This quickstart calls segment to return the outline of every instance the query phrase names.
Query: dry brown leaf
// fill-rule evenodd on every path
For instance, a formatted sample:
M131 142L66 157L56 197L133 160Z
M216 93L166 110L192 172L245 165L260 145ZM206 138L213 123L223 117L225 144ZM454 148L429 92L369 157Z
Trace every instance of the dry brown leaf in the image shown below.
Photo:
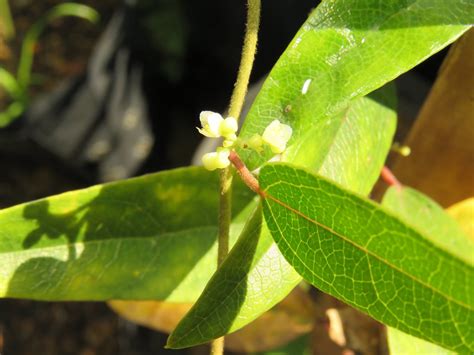
M405 143L411 147L412 154L408 157L398 157L392 166L392 170L402 183L417 189L439 202L442 206L446 206L474 195L474 77L474 29L471 29L455 43L444 62L439 75Z

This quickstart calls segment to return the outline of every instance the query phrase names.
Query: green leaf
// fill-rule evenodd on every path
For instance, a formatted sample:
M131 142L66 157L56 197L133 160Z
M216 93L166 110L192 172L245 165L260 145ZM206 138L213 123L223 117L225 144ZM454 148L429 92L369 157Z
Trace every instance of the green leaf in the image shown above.
M454 0L362 0L357 1L333 0L322 2L305 22L271 72L254 103L243 125L240 136L246 138L262 133L267 125L275 118L293 127L293 134L283 160L294 162L322 149L319 141L314 138L328 119L346 110L350 101L368 94L407 71L455 40L467 30L474 21L474 5L472 1ZM241 154L251 170L269 159L271 152L260 156L242 150ZM309 163L306 168L314 168ZM301 145L302 140L307 144Z
M390 187L385 194L382 203L384 207L410 224L420 231L439 247L444 249L448 252L453 254L467 263L474 265L474 241L469 238L462 229L456 220L444 211L444 209L429 197L414 189L404 186L400 188Z
M218 192L218 176L201 168L184 168L79 190L6 209L0 211L0 297L7 297L52 300L154 299L175 302L194 302L200 294L216 267L216 249ZM253 197L243 184L234 184L233 212L238 215ZM238 218L233 225L232 242L234 242L244 224Z
M392 186L386 192L383 199L382 204L386 209L412 225L439 247L455 255L469 264L473 265L474 243L463 231L457 222L450 216L434 201L416 190L406 187L397 188ZM436 354L449 354L449 351L427 342L409 335L388 326L388 337L391 354L405 354L409 352L417 353Z
M8 1L9 0L0 0L0 28L2 32L2 35L6 41L9 41L13 39L15 35L15 27L12 16L11 15L10 7Z
M388 327L388 343L390 351L390 355L422 354L433 355L451 355L455 353L432 343L426 341L419 338L414 337L405 333L394 328Z
M11 73L4 68L0 66L0 87L6 91L9 95L15 98L17 98L22 95L21 94L21 88L16 79Z
M301 277L286 261L279 251L264 223L259 228L259 234L245 230L225 261L207 286L203 294L169 339L168 347L184 347L206 342L210 340L241 328L269 309L281 300L301 281ZM338 117L341 121L330 132L332 139L327 148L312 158L319 160L320 170L341 182L363 193L367 193L378 175L390 145L395 126L395 111L389 107L394 105L394 86L389 86L367 97L355 101L342 116ZM366 156L368 159L350 159L354 156ZM254 219L261 222L261 217L254 215ZM225 302L221 301L220 295L225 295ZM346 165L351 167L351 171L344 169ZM377 134L369 134L375 130Z
M455 351L466 352L474 350L474 268L462 260L440 248L421 233L375 204L341 188L337 185L303 170L280 164L265 166L260 173L260 183L267 196L263 203L263 211L268 227L280 250L291 265L308 281L320 289L365 312L383 323Z

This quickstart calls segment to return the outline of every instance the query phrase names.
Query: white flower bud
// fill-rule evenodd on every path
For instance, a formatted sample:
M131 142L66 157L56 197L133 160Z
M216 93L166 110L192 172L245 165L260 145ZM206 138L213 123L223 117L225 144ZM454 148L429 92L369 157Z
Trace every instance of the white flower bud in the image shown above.
M235 143L237 138L234 134L234 137L232 137L229 139L225 139L222 144L223 147L225 148L229 148L233 146Z
M271 149L273 153L277 154L282 153L286 149L286 145L290 138L292 134L292 129L289 125L283 124L278 120L274 120L267 126L262 136L263 141L268 144Z
M197 128L200 133L207 137L216 138L221 137L220 130L220 126L224 120L220 114L210 111L202 111L200 115L200 121L203 129Z
M236 137L235 133L237 132L238 128L238 124L237 120L233 117L228 117L220 123L219 129L219 133L224 137L228 139L234 139L234 141Z
M262 150L263 142L261 135L255 134L247 141L247 146L255 150L255 151L259 152Z
M221 149L218 151L204 154L202 158L202 162L204 166L207 170L212 170L225 168L230 165L230 162L228 158L229 156L230 151L227 149Z

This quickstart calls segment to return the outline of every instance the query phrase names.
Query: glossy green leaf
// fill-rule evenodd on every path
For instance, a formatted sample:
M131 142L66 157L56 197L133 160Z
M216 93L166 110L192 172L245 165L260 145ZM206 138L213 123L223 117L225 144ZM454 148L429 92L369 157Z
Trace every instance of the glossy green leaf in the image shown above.
M184 347L202 343L236 330L246 325L280 301L301 281L301 277L286 261L279 251L263 222L260 234L250 233L243 233L225 261L210 282L196 304L179 325L169 340L169 347ZM394 96L394 86L388 86L367 97L354 101L345 113L331 121L331 127L327 133L333 140L325 139L327 146L313 158L318 160L319 170L360 193L367 193L377 177L389 148L395 127ZM249 258L251 260L245 271L233 275ZM221 302L217 294L226 294L226 302ZM352 159L363 155L367 159Z
M53 300L153 299L174 302L194 302L216 268L216 249L218 192L218 176L201 168L183 168L66 193L0 211L0 297L6 297ZM234 187L233 212L238 215L253 197L245 186L238 182ZM244 224L237 219L233 225L233 242Z
M277 119L292 126L293 136L284 155L284 160L294 162L303 160L322 149L319 140L321 127L332 117L345 111L350 101L369 93L402 74L452 42L468 29L474 22L474 2L461 0L326 0L319 5L305 22L271 72L246 119L241 132L241 137L250 137L256 133L260 134L272 120ZM242 151L242 156L251 170L272 157L270 152L261 156ZM312 169L316 161L304 165Z
M474 264L474 243L463 231L457 222L449 215L434 201L416 190L406 187L392 187L387 190L384 196L382 203L384 207L407 222L411 224L428 238L436 245L455 255L459 258L472 265ZM450 354L451 352L436 345L415 337L409 335L391 327L388 327L387 335L391 354L394 355L398 354L402 355L410 352L428 354Z
M300 169L280 164L265 166L260 173L259 181L267 196L263 203L263 211L268 227L280 250L291 265L308 281L320 289L363 311L385 324L455 351L466 352L474 350L474 267L439 247L423 234L379 206L350 192L327 180Z

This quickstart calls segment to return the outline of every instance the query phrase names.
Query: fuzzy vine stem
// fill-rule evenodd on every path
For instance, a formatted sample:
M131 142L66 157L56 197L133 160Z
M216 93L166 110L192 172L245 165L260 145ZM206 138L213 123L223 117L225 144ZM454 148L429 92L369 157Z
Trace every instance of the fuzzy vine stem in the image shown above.
M240 114L242 109L247 91L250 76L257 47L258 33L260 23L261 1L259 0L248 0L247 17L247 22L245 35L240 64L236 82L234 88L231 98L229 109L229 116L239 119Z
M239 120L247 90L256 51L260 21L261 4L261 0L248 0L247 15L247 21L244 41L239 69L236 81L229 105L229 116L233 117ZM218 245L218 265L220 265L228 254L229 246L229 233L231 218L231 197L232 175L231 166L220 171L220 188ZM214 340L211 344L211 355L222 355L224 346L224 338L222 337Z

